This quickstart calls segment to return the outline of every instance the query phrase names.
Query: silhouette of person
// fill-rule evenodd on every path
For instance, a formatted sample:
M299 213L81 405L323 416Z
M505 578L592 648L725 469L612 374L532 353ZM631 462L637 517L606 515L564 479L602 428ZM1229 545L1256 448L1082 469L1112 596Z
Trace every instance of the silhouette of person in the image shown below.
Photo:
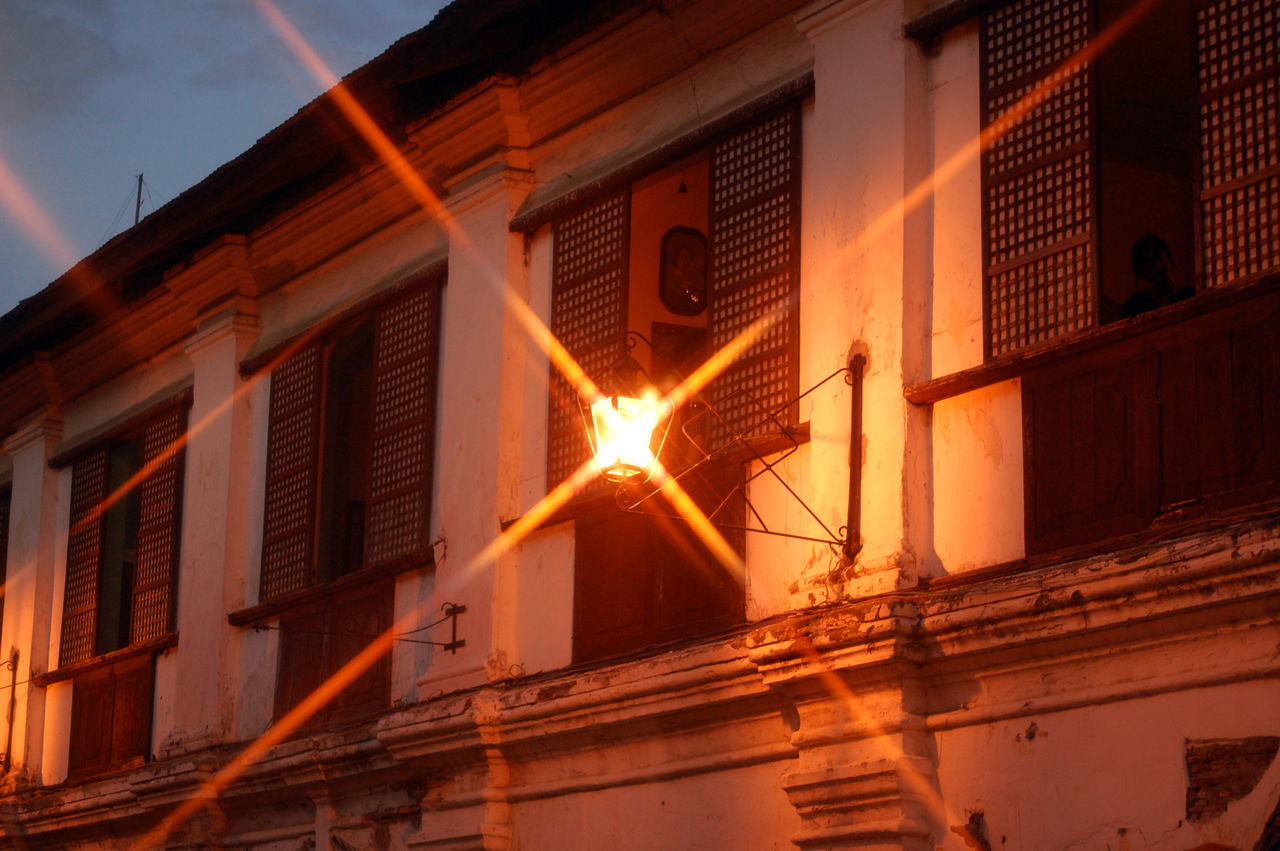
M1121 312L1122 317L1130 317L1194 296L1194 287L1178 285L1173 276L1173 259L1167 242L1161 237L1148 233L1135 241L1131 249L1132 267L1137 280L1146 284L1138 289L1126 300Z

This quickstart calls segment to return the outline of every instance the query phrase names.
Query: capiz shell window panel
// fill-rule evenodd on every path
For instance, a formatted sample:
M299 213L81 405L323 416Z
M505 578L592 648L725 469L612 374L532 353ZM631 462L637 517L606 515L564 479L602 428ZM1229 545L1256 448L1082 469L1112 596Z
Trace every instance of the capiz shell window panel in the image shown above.
M1094 217L1096 185L1091 67L1083 65L1067 70L1062 64L1085 47L1092 29L1091 7L1087 0L1019 0L988 12L982 20L982 121L994 138L983 154L984 252L988 357L998 355L1094 325L1097 318ZM1024 115L1018 104L1035 103Z
M301 349L272 370L260 601L267 601L316 585L319 581L317 531L323 465L342 461L322 458L325 405L338 406L340 416L368 418L372 434L368 499L359 568L403 564L408 567L431 562L430 523L442 274L408 284L391 299L371 311L374 330L372 400L369 408L352 409L347 399L325 398L326 344L342 336L331 334Z
M147 426L143 436L143 468L146 474L140 485L141 493L136 562L132 593L133 600L130 627L130 644L138 644L164 635L174 630L174 587L178 562L178 535L181 508L182 480L187 410L180 407L162 415Z
M364 560L366 567L408 558L428 558L430 546L429 534L439 322L440 286L431 285L378 311L375 324L373 435L370 494Z
M1201 188L1200 207L1205 286L1215 287L1250 281L1280 269L1280 0L1222 0L1197 3L1196 22L1200 108Z
M59 666L63 667L94 657L97 629L98 585L102 547L102 526L103 506L107 493L109 448L105 445L87 451L74 462L73 467L66 577L59 657Z
M798 388L798 306L793 294L798 290L800 185L800 103L792 103L782 110L751 123L714 146L711 159L709 340L712 351L723 348L758 321L765 322L757 339L708 387L707 394L725 421L711 424L713 448L739 435L777 431L768 415L776 415L783 424L794 424L795 414L786 408Z
M267 600L314 584L315 507L319 453L321 401L322 353L319 345L312 344L287 359L273 371L270 394L268 453L260 598Z
M553 296L551 331L570 356L594 381L600 381L614 361L623 354L627 316L628 284L629 190L619 191L554 224ZM547 483L550 489L574 474L590 457L590 449L578 409L578 389L570 384L553 362L551 367Z

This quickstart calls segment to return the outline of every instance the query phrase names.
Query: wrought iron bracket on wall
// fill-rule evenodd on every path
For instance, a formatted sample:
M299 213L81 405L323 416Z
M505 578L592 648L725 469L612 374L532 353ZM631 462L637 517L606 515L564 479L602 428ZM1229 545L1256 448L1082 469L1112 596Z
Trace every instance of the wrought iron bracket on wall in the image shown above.
M0 761L6 774L12 766L12 759L11 755L13 732L16 710L16 675L19 658L19 653L16 647L12 649L9 659L0 662L0 667L7 668L11 674L11 681L9 685L9 691L6 748Z
M451 636L450 641L446 642L439 642L427 640L421 640L415 642L440 647L454 654L466 644L465 639L457 638L457 616L466 612L466 606L447 602L442 607L443 617L427 626L435 626L449 619Z
M703 451L702 457L657 486L621 485L615 494L619 508L632 513L654 514L641 508L672 482L678 483L706 465L735 452L742 452L748 461L757 462L759 469L733 488L707 516L712 522L736 494L740 495L757 526L717 523L720 527L827 544L851 562L861 549L862 395L866 357L858 353L851 358L848 366L838 369L774 410L767 411L745 431L734 430L731 439L709 451ZM851 389L847 523L833 532L778 471L779 466L799 449L800 443L794 432L784 421L785 412L839 376ZM824 535L807 535L770 528L747 494L747 484L766 475L781 485L819 527ZM705 415L715 416L725 428L731 425L714 405L697 395L698 414L681 427L691 444L696 444L688 429L695 420ZM758 434L768 428L767 437L782 441L783 449L769 451L768 459L758 448L758 440L747 437ZM663 514L671 519L684 520L680 515Z

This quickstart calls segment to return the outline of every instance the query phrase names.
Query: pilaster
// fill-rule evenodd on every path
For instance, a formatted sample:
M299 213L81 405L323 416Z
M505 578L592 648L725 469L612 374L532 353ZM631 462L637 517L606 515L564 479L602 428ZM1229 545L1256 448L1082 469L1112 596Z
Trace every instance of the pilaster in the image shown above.
M511 768L504 750L504 735L498 692L480 690L469 701L462 727L454 727L449 733L459 735L456 743L464 746L448 755L451 779L434 787L422 800L422 828L409 838L408 847L415 849L446 849L478 851L506 851L515 845L508 791L511 785Z
M824 227L805 227L802 236L801 336L808 375L817 378L858 354L865 355L863 432L853 451L861 453L861 550L854 564L833 571L829 562L814 562L797 580L792 602L796 608L846 598L854 598L914 587L918 580L918 549L929 544L925 473L928 469L927 416L903 400L904 383L925 368L919 357L927 338L920 327L925 310L922 285L928 260L921 215L928 211L927 181L921 180L919 148L926 132L913 108L923 90L916 47L903 40L904 0L818 0L796 13L796 26L814 48L815 105L804 126L802 222L824 222ZM839 504L847 481L831 471L849 468L847 445L814 443L809 455L815 505ZM813 423L842 422L834 399L814 400ZM850 203L849 187L856 187L857 203Z
M510 216L528 188L524 172L496 165L451 187L448 202L453 221L447 285L444 290L440 370L440 398L451 400L438 414L437 479L434 523L445 545L436 567L434 612L446 601L468 607L457 623L457 637L467 643L455 653L436 652L418 686L422 697L508 677L516 639L505 616L513 591L514 556L494 548L500 533L498 518L511 515L520 476L519 431L523 420L524 354L530 335L515 316L528 299L522 237L509 231ZM432 638L439 642L450 642L452 625L445 620Z
M830 611L789 621L754 632L749 639L751 655L767 685L793 706L798 724L790 740L799 755L796 764L783 775L783 785L803 824L791 841L803 849L855 849L888 848L927 851L935 846L931 838L943 815L936 775L936 753L926 725L926 706L909 635L916 613L905 602L882 602L863 606L860 611Z
M17 652L13 714L7 732L9 764L14 772L5 782L38 781L42 762L46 689L30 684L33 674L44 673L57 664L51 656L54 622L55 554L59 547L59 536L65 536L65 524L59 529L59 473L47 465L62 436L62 421L47 411L15 432L2 447L12 460L12 495L4 596L3 631L0 641L0 652L5 660Z
M239 365L258 333L258 319L233 310L208 318L184 346L193 367L194 385L186 448L184 508L178 588L178 649L170 670L157 672L161 681L172 688L169 712L157 715L155 736L160 754L169 755L215 742L226 736L235 708L239 631L228 625L225 613L244 606L248 570L245 541L249 526L250 440L253 414L248 397L249 384L240 377Z

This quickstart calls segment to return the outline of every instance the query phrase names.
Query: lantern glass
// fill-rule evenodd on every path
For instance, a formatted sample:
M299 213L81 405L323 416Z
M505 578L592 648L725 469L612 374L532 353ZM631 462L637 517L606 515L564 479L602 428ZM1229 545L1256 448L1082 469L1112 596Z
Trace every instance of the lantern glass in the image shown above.
M664 404L656 398L637 398L615 395L602 398L591 405L592 424L595 438L594 446L596 462L602 474L612 482L646 481L652 473L656 458L652 447L653 433L663 418Z

